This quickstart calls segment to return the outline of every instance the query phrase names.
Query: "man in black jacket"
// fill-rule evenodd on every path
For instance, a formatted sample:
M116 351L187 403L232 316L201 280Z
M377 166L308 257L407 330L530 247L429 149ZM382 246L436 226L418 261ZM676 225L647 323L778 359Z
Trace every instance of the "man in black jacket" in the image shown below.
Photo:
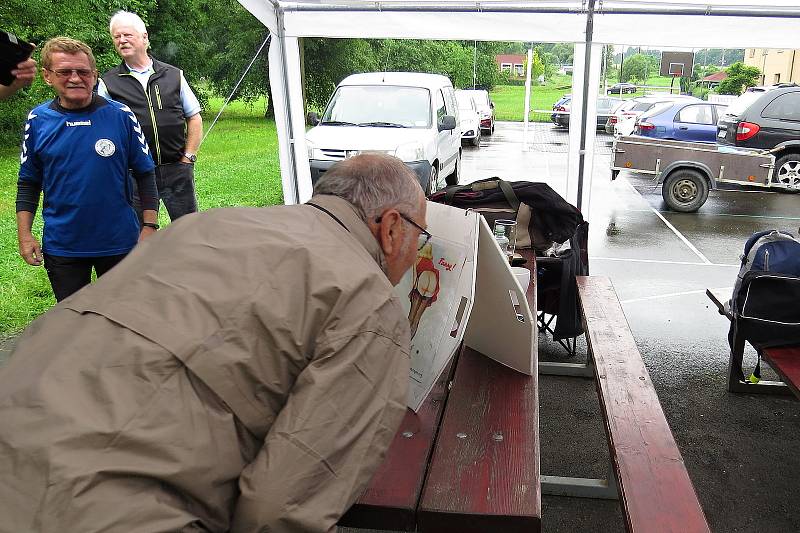
M172 221L185 214L197 211L197 204L194 182L194 165L202 134L202 121L199 102L188 85L180 69L152 58L147 52L149 40L145 25L138 15L124 11L120 11L111 17L109 28L116 50L122 59L122 63L104 74L98 86L98 94L123 103L130 107L138 118L156 164L156 177L158 192Z

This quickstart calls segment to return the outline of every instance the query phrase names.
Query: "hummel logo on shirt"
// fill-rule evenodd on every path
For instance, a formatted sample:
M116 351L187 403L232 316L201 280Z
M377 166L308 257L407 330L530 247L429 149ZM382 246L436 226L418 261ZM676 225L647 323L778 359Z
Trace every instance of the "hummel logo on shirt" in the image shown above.
M83 121L66 121L66 125L69 127L84 126L91 126L91 120L85 120Z

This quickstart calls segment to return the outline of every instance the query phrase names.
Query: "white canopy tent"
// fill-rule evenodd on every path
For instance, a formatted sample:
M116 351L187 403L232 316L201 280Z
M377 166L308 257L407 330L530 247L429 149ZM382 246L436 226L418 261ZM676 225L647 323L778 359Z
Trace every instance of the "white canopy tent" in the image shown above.
M471 1L457 0L238 0L241 4L262 22L272 34L269 56L269 69L278 135L284 199L287 204L303 202L310 198L312 190L306 146L298 37L354 38L391 38L575 43L572 108L583 112L571 114L569 156L566 198L588 214L589 197L582 192L590 189L594 151L585 149L594 145L596 115L594 98L587 98L599 84L602 45L622 42L654 47L717 48L790 48L795 46L800 28L800 9L794 0L767 0L765 5L756 6L745 0L677 0L668 2L621 0L576 0L526 1L490 0Z

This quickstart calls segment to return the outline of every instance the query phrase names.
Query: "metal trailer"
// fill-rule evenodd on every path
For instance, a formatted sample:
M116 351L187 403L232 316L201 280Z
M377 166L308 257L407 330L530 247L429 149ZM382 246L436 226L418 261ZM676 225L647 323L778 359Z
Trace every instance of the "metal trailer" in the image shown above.
M622 169L652 175L654 183L662 185L662 196L667 205L673 210L681 212L695 212L705 203L711 189L717 188L717 183L729 183L766 188L780 186L772 181L775 159L769 151L720 146L715 144L657 139L638 136L620 136L613 141L611 168L612 181L616 178Z

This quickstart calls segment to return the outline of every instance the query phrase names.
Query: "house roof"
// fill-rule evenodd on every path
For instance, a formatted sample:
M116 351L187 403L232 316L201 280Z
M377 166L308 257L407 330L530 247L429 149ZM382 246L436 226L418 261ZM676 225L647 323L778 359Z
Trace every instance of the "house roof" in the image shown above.
M500 54L495 56L496 63L500 63L523 64L527 56L519 54Z
M728 77L726 71L719 71L702 78L701 82L702 81L711 82L720 82Z

